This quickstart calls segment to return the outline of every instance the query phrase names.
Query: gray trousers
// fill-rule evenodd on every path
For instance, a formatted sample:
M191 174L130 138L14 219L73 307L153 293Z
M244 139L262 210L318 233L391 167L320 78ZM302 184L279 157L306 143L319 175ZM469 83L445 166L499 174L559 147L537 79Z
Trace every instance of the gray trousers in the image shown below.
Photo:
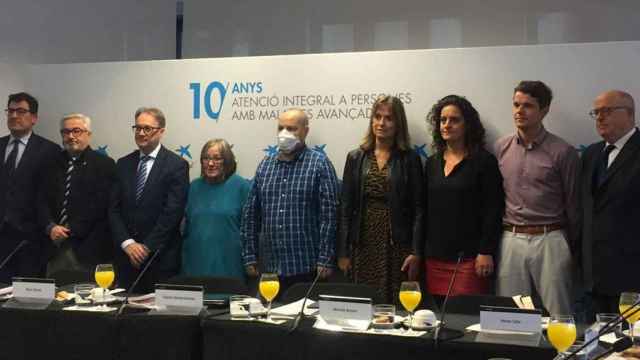
M540 296L544 307L552 314L572 314L572 265L571 254L563 231L559 230L539 235L520 234L504 230L498 259L499 263L497 278L497 295L510 297L516 295L531 295L533 287Z

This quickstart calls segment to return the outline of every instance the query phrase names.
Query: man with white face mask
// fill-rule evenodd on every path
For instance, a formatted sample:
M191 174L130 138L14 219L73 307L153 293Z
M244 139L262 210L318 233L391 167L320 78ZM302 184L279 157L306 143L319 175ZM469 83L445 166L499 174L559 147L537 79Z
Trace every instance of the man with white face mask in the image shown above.
M336 231L337 179L332 163L325 155L308 149L305 142L309 129L307 115L300 109L291 109L281 114L278 120L278 153L264 158L258 167L248 199L244 207L241 234L243 242L242 254L247 274L251 277L258 277L259 271L278 274L280 278L280 293L284 293L285 289L294 283L311 281L318 272L323 279L329 276L334 265Z

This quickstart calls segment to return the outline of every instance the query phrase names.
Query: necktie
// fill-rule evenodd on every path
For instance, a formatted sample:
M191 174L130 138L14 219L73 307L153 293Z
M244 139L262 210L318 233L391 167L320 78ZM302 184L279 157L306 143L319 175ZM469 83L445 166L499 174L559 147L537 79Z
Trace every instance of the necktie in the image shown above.
M140 202L139 201L143 192L147 176L147 162L152 158L149 156L143 156L140 160L136 180L136 202Z
M13 147L6 160L5 165L7 172L10 178L12 176L15 170L18 151L19 145L19 139L15 139L12 141Z
M64 193L62 205L60 213L59 218L58 224L63 226L68 227L67 221L68 217L67 209L71 187L71 181L72 173L74 169L74 164L73 160L69 160L65 178Z
M597 184L599 188L605 181L609 163L609 155L617 146L610 144L606 146L604 151L601 155L597 170Z

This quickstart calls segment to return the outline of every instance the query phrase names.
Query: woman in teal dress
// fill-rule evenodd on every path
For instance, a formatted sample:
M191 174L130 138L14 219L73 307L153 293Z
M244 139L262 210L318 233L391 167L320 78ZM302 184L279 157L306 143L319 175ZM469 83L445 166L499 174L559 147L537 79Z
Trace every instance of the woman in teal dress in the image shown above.
M191 182L185 216L185 227L182 262L182 274L192 276L218 276L244 278L244 269L241 259L241 246L240 231L241 211L250 189L250 182L236 174L236 161L230 146L225 140L219 139L207 141L201 152L201 177Z

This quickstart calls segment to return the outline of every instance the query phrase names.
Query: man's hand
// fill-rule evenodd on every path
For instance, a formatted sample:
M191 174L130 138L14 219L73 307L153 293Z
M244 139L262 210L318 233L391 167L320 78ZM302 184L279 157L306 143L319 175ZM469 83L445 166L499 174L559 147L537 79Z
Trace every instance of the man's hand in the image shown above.
M61 225L56 225L51 228L50 233L49 235L51 240L55 242L60 242L60 241L68 238L70 234L70 229Z
M319 279L325 279L332 275L333 271L331 268L325 267L318 265L317 268L317 274L319 274Z
M246 265L245 268L246 274L250 277L256 277L259 275L256 264L248 264L250 265Z
M338 266L341 271L346 275L351 268L351 261L349 257L340 257L338 260Z
M149 254L149 249L145 245L135 242L126 247L124 250L128 256L131 264L134 268L138 269L145 261Z
M420 257L415 255L409 255L404 261L400 271L407 272L407 276L409 280L414 281L418 280L419 275L420 271L420 263L421 265Z

